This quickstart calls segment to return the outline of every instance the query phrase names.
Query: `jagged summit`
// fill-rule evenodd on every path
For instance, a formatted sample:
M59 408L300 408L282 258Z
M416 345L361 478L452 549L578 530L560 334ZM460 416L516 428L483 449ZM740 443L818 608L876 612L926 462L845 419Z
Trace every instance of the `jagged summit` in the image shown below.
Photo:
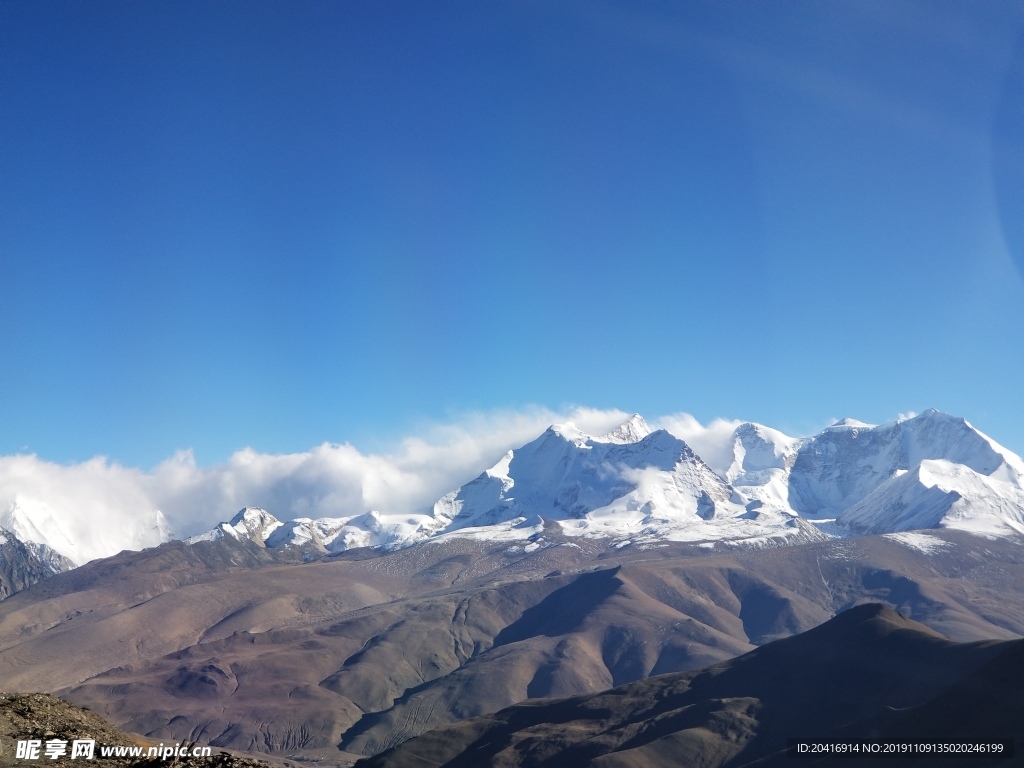
M654 431L639 413L635 414L611 431L600 436L592 436L582 431L575 423L570 421L550 425L541 436L550 435L581 445L589 443L603 443L630 444L638 442L648 436Z
M624 444L638 442L649 435L653 431L640 414L636 413L626 421L608 433L594 439L600 442L608 442Z
M835 422L830 428L842 427L861 428L872 428L876 425L866 423L854 418L846 417Z
M218 540L228 536L238 540L247 539L263 547L267 538L284 523L262 508L246 506L242 509L227 522L221 523L209 532L188 538L188 543L194 543L200 541Z
M790 516L750 508L740 494L699 458L684 441L664 430L652 431L638 414L608 435L596 438L562 430L548 430L533 442L510 452L496 465L467 484L443 496L434 507L434 517L443 523L437 535L467 535L484 538L490 535L511 535L516 527L529 523L540 525L545 520L555 522L566 536L602 536L624 543L643 543L661 539L691 541L803 535L807 532L790 525Z
M43 579L75 567L74 563L45 545L32 542L25 542L11 532L0 527L0 600Z
M577 443L583 443L592 438L580 430L574 422L569 421L562 423L550 425L541 436L551 436Z

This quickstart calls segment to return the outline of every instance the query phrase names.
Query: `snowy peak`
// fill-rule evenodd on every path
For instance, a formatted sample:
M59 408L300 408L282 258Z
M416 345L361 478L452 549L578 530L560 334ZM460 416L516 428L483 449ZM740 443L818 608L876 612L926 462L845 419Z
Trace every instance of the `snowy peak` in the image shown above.
M861 501L842 512L836 520L842 525L861 534L886 533L939 528L952 528L989 536L1024 533L1024 488L981 474L966 466L939 459L923 461L912 470L897 473Z
M325 542L337 531L330 523L338 522L337 528L341 527L344 521L336 521L328 519L316 520L308 518L295 518L274 528L264 540L264 546L268 548L287 547L308 547L323 552L327 551Z
M141 510L133 517L122 519L115 525L110 524L105 505L85 496L76 499L67 506L56 507L32 495L18 493L0 515L0 526L12 533L23 543L42 546L41 556L59 565L66 560L78 565L124 550L139 550L169 541L171 537L167 522L158 510Z
M362 547L375 547L387 550L395 549L412 544L429 536L437 527L427 515L389 515L374 511L353 517L312 519L308 518L298 518L283 524L266 539L265 546L269 548L286 547L300 547L309 549L314 552L339 552Z
M931 409L916 417L885 425L879 429L887 428L899 434L907 461L911 466L927 459L944 459L967 466L983 475L990 475L1014 462L1020 468L1020 459L977 430L965 419Z
M747 422L738 426L733 434L733 463L727 471L727 479L731 480L772 469L786 470L790 465L801 440L789 437L778 431L759 424Z
M874 428L876 425L869 424L850 417L846 417L838 421L831 425L830 429L835 428L847 427L850 428Z
M608 441L587 436L571 425L558 425L550 428L534 441L509 453L493 467L466 485L448 494L434 505L434 514L442 523L445 531L507 522L520 518L576 519L630 492L637 486L629 477L629 473L649 468L668 472L684 457L690 461L697 460L684 442L662 430L650 433L637 441ZM634 419L626 423L634 431L639 425Z
M58 573L75 567L74 563L45 545L23 541L11 532L0 528L0 601L10 595Z
M924 461L941 460L967 467L976 473L1019 485L1024 472L1020 459L978 431L965 420L932 409L915 417L876 426L856 426L830 427L800 446L789 477L789 496L793 509L802 515L832 517L863 500L876 489L899 473L915 469Z
M187 539L187 543L195 543L201 541L213 541L220 540L227 536L237 540L248 540L260 546L266 546L266 542L273 532L282 526L282 522L265 510L257 507L246 507L241 510L227 522L223 522L210 531Z
M582 445L592 439L580 430L573 422L566 422L564 423L551 425L542 435L538 440L562 440L577 445Z
M78 563L84 563L77 544L58 522L52 510L47 505L35 503L30 499L16 498L0 518L0 526L23 542L34 542L60 553Z
M248 538L257 543L263 544L272 533L282 525L281 521L262 508L246 507L239 511L227 524L225 532L238 538Z
M712 470L684 441L663 430L652 431L638 416L611 434L618 439L595 438L560 428L549 429L536 440L510 452L492 468L436 502L433 515L442 524L437 535L513 535L515 528L532 531L542 520L558 524L566 535L607 537L620 542L643 542L661 539L691 541L781 536L818 536L811 526L793 526L792 515L758 508Z
M301 517L283 523L266 510L255 507L246 507L235 515L230 521L221 523L210 531L185 539L188 544L210 541L230 540L247 541L268 549L295 548L306 550L310 556L362 547L374 547L390 550L410 545L426 538L439 527L435 518L423 514L391 515L372 511L356 516L314 519Z
M640 414L635 413L631 418L610 432L594 439L595 441L622 444L636 443L651 434L652 430Z
M723 476L740 492L753 501L760 503L763 507L790 515L794 514L790 508L788 483L790 470L803 440L790 437L778 431L759 424L747 422L739 425L733 433L732 446L733 461Z

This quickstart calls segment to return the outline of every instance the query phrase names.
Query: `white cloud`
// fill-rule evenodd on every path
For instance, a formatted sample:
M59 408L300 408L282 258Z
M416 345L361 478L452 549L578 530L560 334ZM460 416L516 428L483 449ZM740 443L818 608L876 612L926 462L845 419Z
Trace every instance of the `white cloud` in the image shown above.
M114 554L124 548L136 548L156 543L155 510L147 485L147 476L139 470L123 467L100 456L74 465L62 465L45 461L33 455L0 456L0 523L23 538L45 541L63 554L78 562L102 555Z
M724 476L734 459L733 452L733 432L742 422L738 420L715 419L706 425L701 424L695 417L687 413L678 413L662 417L655 422L656 426L664 429L685 442L718 474Z

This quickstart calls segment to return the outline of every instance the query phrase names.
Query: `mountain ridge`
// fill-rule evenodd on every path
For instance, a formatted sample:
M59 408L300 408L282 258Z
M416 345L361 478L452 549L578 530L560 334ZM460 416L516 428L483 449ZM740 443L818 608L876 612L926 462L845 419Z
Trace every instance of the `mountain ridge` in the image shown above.
M733 429L711 466L682 439L663 429L654 429L637 413L603 436L589 436L570 423L552 425L534 440L512 450L474 478L442 496L427 511L403 513L375 510L335 517L279 519L260 507L244 507L237 516L185 541L193 543L225 536L246 537L263 548L298 548L311 558L366 547L387 551L452 536L526 542L547 524L559 525L567 536L607 538L621 544L680 540L753 546L774 546L847 536L954 527L985 536L1024 534L1024 461L962 419L933 410L877 426L846 418L808 438L794 438L761 424L742 422ZM51 510L15 502L2 518L12 524L11 533L27 543L44 545L58 553L81 551L56 522ZM132 548L171 539L161 512L154 510L151 528L127 531ZM116 538L120 532L107 530L103 536ZM259 520L246 520L247 510Z
M623 543L667 541L730 542L758 546L805 542L836 537L952 527L983 535L1024 535L1024 462L961 419L931 409L918 416L877 426L846 418L810 438L792 438L762 425L744 422L733 430L733 462L717 473L681 439L664 430L650 428L638 413L604 437L590 437L571 424L553 425L533 441L506 453L496 464L437 501L429 515L392 516L368 512L369 528L358 518L295 521L310 531L309 535L277 538L270 546L316 540L313 528L321 526L321 551L343 551L354 545L392 549L435 538L457 536L528 541L546 522L558 524L567 536L601 536ZM349 539L336 538L345 530Z

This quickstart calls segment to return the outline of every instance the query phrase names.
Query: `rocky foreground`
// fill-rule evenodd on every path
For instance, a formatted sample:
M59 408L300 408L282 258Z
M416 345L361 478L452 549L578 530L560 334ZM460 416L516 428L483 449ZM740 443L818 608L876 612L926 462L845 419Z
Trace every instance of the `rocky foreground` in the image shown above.
M268 763L240 757L215 748L209 758L170 756L166 758L142 756L104 757L99 754L100 746L123 747L141 747L144 753L152 746L157 746L159 742L119 730L88 709L76 706L48 694L36 693L0 693L0 766L31 765L35 763L50 766L80 766L94 764L114 766L181 768L188 766L195 768L271 768ZM68 746L64 755L51 759L42 750L36 759L19 758L17 752L18 741L38 740L43 743L54 740L66 741ZM93 759L79 756L72 758L70 744L75 739L94 740L96 744Z

